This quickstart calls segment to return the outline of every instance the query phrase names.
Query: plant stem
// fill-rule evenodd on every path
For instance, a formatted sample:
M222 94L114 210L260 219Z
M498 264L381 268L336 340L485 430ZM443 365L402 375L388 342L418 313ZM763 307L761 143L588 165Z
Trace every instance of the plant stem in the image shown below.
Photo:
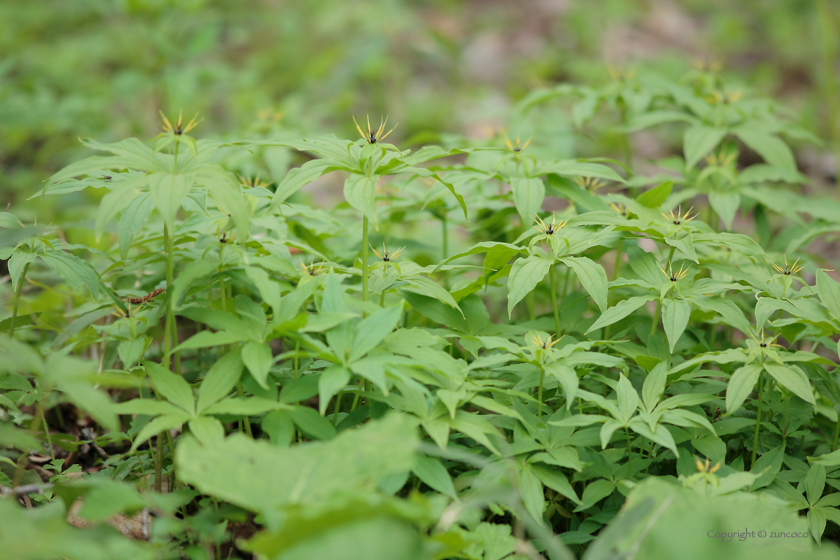
M762 404L763 386L763 381L764 371L762 370L759 376L758 385L758 402L756 422L754 437L754 446L751 457L751 468L755 466L757 450L759 440L759 436L761 419Z
M621 258L622 254L624 240L622 237L619 242L616 248L616 254L614 267L613 272L613 280L616 280L619 276L622 260Z
M629 428L625 426L625 431L626 439L628 454L628 478L632 477L632 459L631 444L631 440L629 432Z
M167 298L167 309L166 314L163 367L169 370L170 360L170 353L173 329L177 333L177 325L174 310L174 300L171 296L174 282L174 245L171 233L166 225L164 227L164 240L166 259L165 271L166 276L167 290L170 292ZM180 360L178 360L176 365L180 365Z
M244 418L244 425L246 433L249 437L253 438L253 435L251 427L250 421L247 415ZM236 384L238 398L244 398L244 393L242 385L241 380L238 380Z
M368 254L369 239L368 228L369 230L368 218L364 216L363 221L362 256L362 291L363 301L368 301L368 276L369 272L368 267L369 252Z
M662 303L661 300L658 300L656 310L654 315L650 333L650 337L655 336L661 312L661 307Z
M45 434L48 444L50 451L51 458L55 461L55 454L53 446L51 442L51 438L49 432L49 428L46 419L45 414L42 413L41 418Z
M538 415L541 419L542 414L543 400L543 389L544 377L545 373L544 368L540 366L539 376L538 395Z
M832 451L836 451L838 447L838 439L840 439L840 420L839 418L837 423L836 421L832 445Z
M10 328L9 333L9 337L13 336L15 328L16 318L18 313L19 303L24 282L30 263L26 263L22 271L15 294Z
M295 354L293 359L294 367L294 378L297 379L299 378L299 358L300 344L298 340L295 345Z
M552 265L549 270L550 297L553 309L555 324L555 336L560 337L561 328L559 312L556 291L556 282L554 266Z
M159 432L156 438L155 463L154 473L155 479L155 491L160 493L162 489L162 471L163 449L163 432Z
M526 304L528 315L530 321L534 321L536 319L535 310L535 302L534 289L526 295Z

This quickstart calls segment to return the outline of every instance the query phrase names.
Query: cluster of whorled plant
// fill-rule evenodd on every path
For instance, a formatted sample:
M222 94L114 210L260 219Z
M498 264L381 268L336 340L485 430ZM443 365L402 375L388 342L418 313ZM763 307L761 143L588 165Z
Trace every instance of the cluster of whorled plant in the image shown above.
M33 530L54 532L30 557L106 557L118 549L135 556L240 557L247 551L272 558L372 558L566 558L584 550L586 558L737 555L834 557L831 549L813 544L840 524L837 335L840 331L840 285L826 270L830 263L806 252L810 243L838 229L837 201L800 197L790 185L805 181L780 135L806 136L782 120L771 103L734 94L705 73L684 85L626 76L606 91L568 88L536 94L519 111L558 95L579 95L573 114L581 126L603 104L619 108L627 159L556 159L540 148L541 138L495 138L483 146L464 138L412 151L384 143L385 123L354 141L332 137L224 142L192 138L179 117L152 146L136 139L85 146L104 153L81 160L56 174L38 196L54 196L92 189L103 191L92 237L55 224L34 233L5 213L1 223L14 243L4 250L11 279L10 318L0 323L0 405L3 409L0 487L36 508L22 517L11 503L0 502L0 519L20 531L0 531L2 549L25 550ZM630 131L667 122L685 122L684 155L657 162L664 175L635 174ZM55 519L81 495L84 503L74 516L96 522L137 511L154 513L142 545L124 540L102 528L81 534ZM706 534L745 523L759 530L811 535L806 538L733 544ZM343 179L343 201L330 208L306 203L306 187L335 172ZM234 175L266 167L279 150L303 161L270 184ZM739 142L763 157L764 163L739 166Z

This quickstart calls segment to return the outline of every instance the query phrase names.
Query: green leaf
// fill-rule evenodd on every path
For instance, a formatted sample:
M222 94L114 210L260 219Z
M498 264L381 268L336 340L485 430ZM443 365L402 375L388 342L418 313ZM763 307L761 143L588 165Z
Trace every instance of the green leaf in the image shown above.
M176 214L192 185L192 177L183 174L155 173L148 177L148 187L156 208L162 217L170 235L174 235Z
M519 491L526 509L531 516L541 525L545 525L543 514L546 506L544 493L542 484L537 476L534 474L530 465L526 464L520 468L519 475Z
M657 209L663 205L671 193L673 185L673 181L666 181L657 186L652 188L635 198L637 202L648 208Z
M667 378L667 362L660 362L654 367L646 377L643 385L642 394L642 400L646 409L651 413L662 398L666 384Z
M165 431L179 428L192 418L185 414L177 414L175 415L165 415L154 419L144 426L135 439L130 452L134 452L140 445L152 437Z
M826 478L826 469L824 465L820 464L813 464L810 468L803 481L809 505L814 506L821 498L825 488Z
M267 389L268 385L267 380L270 369L274 362L271 348L269 344L265 342L248 341L242 348L242 361L251 374L261 387Z
M208 446L218 444L224 440L224 427L218 419L208 416L203 416L189 420L189 427L191 432L201 444Z
M181 304L181 298L188 289L196 285L196 281L210 274L215 271L218 263L202 260L197 260L189 263L178 275L173 284L172 294L170 294L176 307Z
M304 186L314 181L326 173L338 169L333 161L325 159L317 159L305 163L300 167L291 169L278 185L273 195L270 210L274 210Z
M511 177L510 180L514 203L521 218L523 224L531 224L541 208L545 195L545 187L542 180L537 178L517 177Z
M242 352L241 348L235 348L216 361L204 377L198 391L198 413L201 414L211 406L227 396L239 380L243 369Z
M187 382L181 377L173 373L154 362L145 361L143 365L146 371L149 376L155 391L168 401L184 410L191 416L195 416L195 403L192 390Z
M738 368L731 376L728 383L726 393L726 411L731 414L740 408L753 389L763 368L760 364L753 363Z
M769 362L765 362L764 368L780 385L786 388L802 399L814 406L816 406L812 388L807 376L798 366L784 365Z
M382 342L396 327L402 316L402 305L394 305L377 311L356 325L355 332L349 358L350 362L358 360Z
M663 424L656 424L654 430L651 430L648 424L639 417L635 417L630 421L629 426L634 432L672 451L677 458L679 458L679 452L675 441L670 431Z
M629 380L621 373L616 387L617 399L617 404L620 415L619 420L626 424L635 413L638 407L639 400L637 392Z
M566 406L567 410L571 409L575 397L579 386L579 379L577 374L574 369L559 362L553 362L545 365L545 372L553 377L559 382L563 389L566 402Z
M291 413L291 418L295 425L305 434L309 437L321 440L328 440L334 438L337 433L335 428L331 422L319 414L312 408L304 406L298 406L293 409Z
M46 263L55 268L58 273L72 288L76 290L80 289L82 284L85 284L94 298L99 297L99 289L100 283L98 274L92 266L85 261L68 252L54 249L48 249L41 257Z
M596 304L602 312L607 308L608 288L608 282L606 274L602 266L585 257L567 257L559 260L573 269L585 290L591 295Z
M615 483L604 479L600 479L589 483L584 490L580 504L573 512L578 512L588 510L601 500L612 494L615 488Z
M134 237L142 228L148 220L151 214L152 208L152 201L150 193L141 193L128 204L124 209L118 225L118 240L120 252L120 258L125 260Z
M119 513L132 513L145 507L146 503L136 490L127 484L105 479L98 479L91 491L86 494L81 508L78 512L78 516L89 521L103 521L110 518Z
M777 136L759 127L752 125L742 125L733 130L733 131L743 142L753 150L762 156L767 163L773 166L792 171L796 171L796 166L794 156L788 145Z
M651 297L635 296L619 302L619 303L603 312L599 318L586 332L588 333L603 327L611 325L630 315L632 313L643 306L652 299Z
M319 410L322 416L325 412L331 399L335 395L345 388L351 377L350 371L342 365L335 364L325 369L320 375L318 384L319 394Z
M830 315L836 320L840 321L840 284L829 276L824 270L821 269L816 272L816 282L818 295L820 300L827 310Z
M234 175L217 164L205 164L194 173L194 180L205 187L217 207L227 214L233 221L239 234L239 241L245 244L250 234L250 218L247 204L238 181Z
M448 472L439 459L434 458L423 455L418 455L416 459L416 463L413 469L414 474L424 483L433 489L453 499L457 499L457 495L451 478Z
M280 507L297 503L321 505L332 496L375 485L382 477L411 470L415 465L418 440L416 422L403 415L391 414L381 420L371 421L361 428L346 430L328 442L308 443L282 448L263 441L255 441L241 434L235 434L214 446L203 447L192 438L185 438L175 449L175 465L181 481L196 487L199 491L255 512L276 512Z
M580 500L565 475L558 469L546 467L538 464L532 464L530 467L532 471L545 486L554 490L575 503L579 504Z
M516 304L535 288L537 284L543 280L552 265L552 261L538 255L532 255L528 257L517 259L512 266L508 283L508 308L509 318L512 314L512 311Z
M273 313L273 321L275 322L280 318L281 312L281 298L280 285L270 279L269 274L261 268L250 266L246 266L245 271L247 276L256 286L264 302L268 304L271 308Z
M344 195L345 199L350 206L358 210L373 223L376 224L376 214L375 203L376 185L379 178L377 175L369 176L353 173L345 180L344 187Z
M705 126L692 126L686 130L684 137L684 151L686 162L686 168L690 169L703 157L715 148L726 135L727 130L722 128L716 128Z
M670 352L673 352L675 346L680 337L685 330L688 324L690 313L690 306L686 301L679 299L666 299L662 305L662 320L665 333L668 339Z

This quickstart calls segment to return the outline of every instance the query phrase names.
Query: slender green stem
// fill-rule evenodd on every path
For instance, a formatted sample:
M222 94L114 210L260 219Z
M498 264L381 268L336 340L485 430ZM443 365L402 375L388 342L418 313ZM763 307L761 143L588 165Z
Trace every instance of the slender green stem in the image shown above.
M629 431L629 428L625 426L625 431L627 447L628 455L628 478L632 477L632 458L631 443L631 439Z
M835 425L835 429L833 437L832 447L832 451L836 451L838 447L838 441L840 438L840 420L839 418Z
M763 386L764 371L762 371L759 376L758 385L758 401L756 421L754 436L754 445L751 456L751 469L756 463L757 446L758 448L761 419L762 406Z
M535 300L534 289L526 295L526 304L528 315L530 321L534 321L536 319L535 310Z
M550 295L555 323L555 336L559 338L561 331L561 327L556 291L556 282L554 266L550 266L549 273Z
M55 460L55 454L53 446L49 432L49 428L46 419L45 414L42 413L41 417L46 439L50 450L51 459Z
M622 237L619 242L616 248L616 253L614 266L613 273L613 280L616 280L619 276L622 263L622 259L621 259L623 247L624 240Z
M364 387L365 383L365 379L360 379L359 384L357 388L355 396L351 406L351 412L353 412L356 408L360 399L362 391Z
M338 415L340 410L341 400L344 393L342 389L336 396L334 411L333 416L333 424L337 426L338 419Z
M448 259L448 222L447 217L445 212L441 217L442 235L442 252L443 260Z
M650 333L650 337L652 337L656 334L657 328L659 322L661 311L661 307L662 303L661 300L658 300L656 310L653 319Z
M12 337L14 333L17 314L22 290L25 279L30 263L26 263L19 278L17 288L15 292L11 322L9 333L9 336Z
M246 433L249 437L253 438L253 435L251 426L250 421L247 415L244 418L244 425ZM244 398L244 393L241 381L240 379L236 384L238 398Z
M168 369L170 364L170 353L172 338L171 334L177 327L174 311L174 300L170 294L167 298L167 306L165 330L163 365L164 368ZM166 225L164 227L164 241L166 257L165 266L167 289L171 292L174 282L174 246L172 234Z
M368 218L364 216L363 221L362 255L362 296L364 301L368 301L368 277L369 273L368 264L369 252L368 254L369 240L369 235L368 228L369 230Z
M294 367L294 378L297 379L299 378L299 358L300 344L298 340L295 345L295 354L293 359Z
M155 463L154 473L155 479L155 491L160 493L162 489L162 473L163 451L163 432L159 432L156 438Z
M28 449L22 453L18 461L12 482L12 487L16 487L19 486L22 479L24 469L24 465L29 455ZM41 399L37 400L36 410L29 427L29 431L33 432L36 426L44 420L42 420L44 413L43 402L49 394L45 392Z
M544 377L545 373L544 368L540 366L539 376L538 395L538 415L541 419L542 414L543 400L543 391Z

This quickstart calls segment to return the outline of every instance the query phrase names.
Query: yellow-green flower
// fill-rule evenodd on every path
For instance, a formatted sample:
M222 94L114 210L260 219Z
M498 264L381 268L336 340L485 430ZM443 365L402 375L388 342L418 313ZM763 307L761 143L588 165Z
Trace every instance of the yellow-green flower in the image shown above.
M779 266L774 263L771 263L772 267L779 273L788 276L796 274L802 270L803 266L797 264L800 259L798 259L790 265L788 264L785 255L784 262L784 267Z
M371 249L377 257L381 260L386 263L390 262L398 257L404 251L405 247L400 248L390 252L386 248L383 242L383 247L381 253L376 249L372 246L370 246Z
M687 274L689 269L687 267L684 271L682 265L679 270L680 271L674 272L670 264L669 262L669 268L667 272L663 267L660 266L660 269L667 278L672 282L676 282L683 279Z
M681 212L681 207L679 207L676 215L672 210L667 214L662 213L661 215L669 221L675 225L681 225L693 220L696 216L691 215L693 207L684 213Z
M186 126L183 125L182 111L179 113L178 120L174 126L161 110L160 114L163 122L163 132L167 134L173 134L177 136L184 134L186 134L196 127L202 120L196 120L198 116L198 113L192 118Z
M353 121L359 133L364 140L370 144L375 144L384 140L395 129L397 125L387 132L383 134L389 117L385 117L383 121L381 117L380 125L378 129L373 129L370 123L369 116L367 116L367 133L365 133L353 117Z
M536 216L537 225L533 228L546 235L552 235L567 225L568 220L561 220L558 223L553 215L550 222L544 221L538 216Z

